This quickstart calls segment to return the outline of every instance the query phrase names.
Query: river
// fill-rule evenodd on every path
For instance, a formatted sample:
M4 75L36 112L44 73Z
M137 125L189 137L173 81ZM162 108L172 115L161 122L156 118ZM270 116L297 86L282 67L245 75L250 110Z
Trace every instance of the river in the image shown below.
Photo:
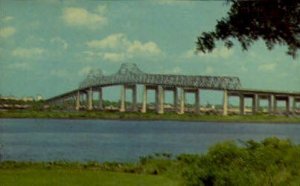
M267 137L274 136L285 139L289 137L295 144L300 144L300 124L278 124L262 123L258 124L252 123L224 123L202 122L162 121L129 121L107 120L68 120L46 119L0 119L0 142L1 148L0 154L2 160L31 161L52 161L56 160L79 161L89 161L94 160L102 162L107 161L120 161L125 162L136 161L139 157L156 153L170 153L174 154L187 153L199 153L206 152L211 145L226 140L234 140L240 143L248 139L261 140Z

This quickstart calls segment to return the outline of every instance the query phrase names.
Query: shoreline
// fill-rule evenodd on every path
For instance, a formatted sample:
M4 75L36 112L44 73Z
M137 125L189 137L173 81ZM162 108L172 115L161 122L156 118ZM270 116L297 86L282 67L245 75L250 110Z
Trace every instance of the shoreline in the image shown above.
M118 112L80 111L76 112L60 111L45 111L23 110L10 110L8 111L0 112L0 119L62 119L85 120L112 120L135 121L169 121L192 122L199 122L232 123L261 123L284 124L289 123L300 124L300 116L269 115L268 114L246 115L229 115L227 116L202 114L198 115L190 113L179 115L175 113L171 113L159 114L152 112L146 113L130 112L126 112L122 113Z

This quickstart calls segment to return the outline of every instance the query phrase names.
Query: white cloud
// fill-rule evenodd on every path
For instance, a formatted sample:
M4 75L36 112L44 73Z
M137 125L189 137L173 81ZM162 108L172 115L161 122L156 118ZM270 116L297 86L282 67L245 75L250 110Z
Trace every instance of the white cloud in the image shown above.
M12 55L18 57L23 57L27 58L34 57L42 55L45 51L44 49L40 48L17 48L12 51Z
M62 18L68 25L73 26L81 26L91 28L93 29L98 28L104 25L107 21L106 17L103 16L99 14L89 12L86 9L73 7L69 7L64 9Z
M216 58L221 58L225 59L230 57L232 56L234 52L233 49L227 49L226 47L222 47L220 48L215 48L212 52L208 53L197 52L193 49L189 50L190 51L185 52L183 56L188 59L190 59L195 57L199 57Z
M159 47L158 47L156 43L152 42L150 42L144 43L144 44L139 41L135 41L131 43L130 43L127 50L130 53L139 53L148 54L157 55L161 53L161 51Z
M96 56L102 56L103 59L115 62L120 61L131 58L135 56L141 56L141 55L145 56L147 55L156 56L162 54L161 50L155 42L151 41L143 43L141 41L135 40L132 41L127 38L123 33L117 33L108 36L100 40L93 40L86 43L86 45L90 48L98 51ZM95 52L88 51L87 55L91 57L91 55L95 54Z
M115 48L130 44L129 43L129 42L124 34L120 33L116 33L118 34L113 34L101 40L93 40L89 42L86 43L88 47L93 48Z
M0 37L5 38L7 38L15 34L16 30L14 27L7 27L0 29Z
M114 62L117 62L122 61L126 58L128 57L123 53L107 52L105 53L103 53L103 59L106 60Z
M59 46L63 46L61 47L66 50L68 47L68 43L63 39L59 37L55 37L51 39L50 42L56 44L61 45Z
M273 63L266 63L268 64L263 64L258 66L258 70L263 71L272 71L276 68L277 64Z
M3 21L7 22L13 20L15 18L11 16L5 16L7 17L3 17L2 20Z

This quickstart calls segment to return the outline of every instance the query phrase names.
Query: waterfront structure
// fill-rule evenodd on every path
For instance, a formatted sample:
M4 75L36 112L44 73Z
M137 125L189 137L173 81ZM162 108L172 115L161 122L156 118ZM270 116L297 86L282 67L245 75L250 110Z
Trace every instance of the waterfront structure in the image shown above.
M104 110L103 101L103 88L111 86L121 85L119 111L123 112L127 111L125 98L127 89L132 90L131 111L135 112L140 111L143 113L147 113L147 100L148 90L155 90L155 104L157 113L162 114L165 112L165 106L164 102L165 96L165 92L169 91L173 92L173 110L179 114L183 114L185 111L185 97L187 93L192 93L195 97L194 111L196 114L200 113L200 95L201 89L223 91L223 103L222 114L227 115L229 111L228 108L228 98L235 96L239 97L239 113L243 115L245 112L245 99L252 99L252 113L256 113L259 112L260 100L268 100L268 113L278 113L277 101L285 101L286 113L296 114L297 104L300 103L300 92L285 92L247 89L243 88L238 77L220 76L199 76L177 75L151 74L142 72L137 66L136 64L122 64L118 72L112 75L105 76L101 73L91 74L83 81L77 89L58 95L45 101L50 104L55 104L71 98L75 101L74 109L79 110L82 106L82 102L87 104L83 107L88 110L92 110L96 108L99 110ZM142 85L143 87L141 110L138 109L137 96L137 85ZM93 105L93 93L98 92L99 96L97 106Z

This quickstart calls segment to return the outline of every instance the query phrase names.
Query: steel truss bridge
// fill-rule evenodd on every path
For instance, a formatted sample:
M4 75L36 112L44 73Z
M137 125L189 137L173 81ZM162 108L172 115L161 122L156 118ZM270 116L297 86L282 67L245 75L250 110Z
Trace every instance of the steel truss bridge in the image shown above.
M245 98L252 98L252 108L251 112L255 113L259 112L260 100L268 100L268 113L278 113L277 101L285 101L285 113L292 114L299 114L297 104L300 103L300 92L286 92L246 89L242 88L240 80L238 77L221 76L199 76L177 75L153 74L145 73L138 68L136 64L125 63L127 64L122 64L118 72L112 75L104 76L101 71L93 71L87 76L85 80L80 83L79 87L71 91L53 97L46 100L47 103L52 104L63 104L64 101L70 99L74 100L74 108L77 110L84 109L91 110L96 109L101 110L105 110L103 103L103 88L117 85L121 85L119 112L124 112L128 110L126 106L126 90L131 88L132 94L131 111L140 111L144 113L147 112L147 90L155 90L155 108L158 113L163 114L166 106L164 100L165 91L173 91L173 110L181 115L186 111L185 104L186 106L185 99L186 93L191 93L195 95L194 113L201 113L200 104L200 90L203 89L223 91L223 105L222 114L227 115L230 111L228 108L228 98L231 96L235 96L239 97L239 108L238 112L241 114L245 114ZM141 108L138 108L137 97L137 85L143 85L143 97L141 105ZM93 94L95 91L99 93L99 97L97 105L93 105Z

